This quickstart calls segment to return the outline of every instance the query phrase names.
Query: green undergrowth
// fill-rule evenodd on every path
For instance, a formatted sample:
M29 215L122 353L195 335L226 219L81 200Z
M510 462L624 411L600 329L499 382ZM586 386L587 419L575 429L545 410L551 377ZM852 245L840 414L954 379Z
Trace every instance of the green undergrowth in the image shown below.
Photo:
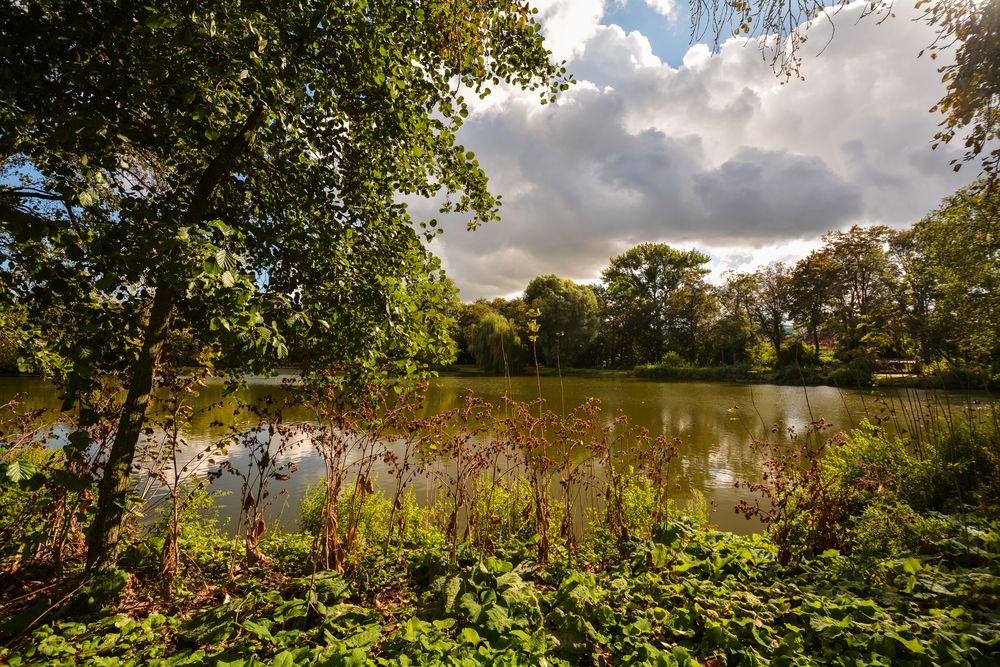
M78 607L73 616L48 622L0 653L0 664L21 665L823 665L990 665L1000 652L1000 542L997 523L973 517L963 520L938 514L939 540L919 551L865 564L832 550L788 568L778 564L775 547L765 535L741 536L706 529L687 517L677 516L652 539L627 538L616 546L613 562L599 567L564 556L545 567L531 560L528 549L503 559L463 552L452 566L445 549L434 545L369 552L349 577L325 570L301 575L301 563L289 565L278 557L267 570L243 572L238 592L174 611L150 609L141 614L122 606L90 611ZM310 533L287 534L266 544L273 557L309 553ZM279 576L298 569L299 576ZM129 586L122 574L117 585Z

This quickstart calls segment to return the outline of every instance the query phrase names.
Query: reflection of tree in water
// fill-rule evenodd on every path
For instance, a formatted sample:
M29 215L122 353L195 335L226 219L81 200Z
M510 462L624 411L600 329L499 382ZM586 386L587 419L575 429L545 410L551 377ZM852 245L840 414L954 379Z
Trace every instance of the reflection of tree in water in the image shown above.
M609 420L619 413L629 416L631 424L648 428L652 436L680 437L679 458L670 464L674 498L683 503L700 493L718 507L711 520L723 529L745 532L756 527L734 513L733 506L744 495L732 484L737 480L759 480L761 463L749 446L753 437L777 437L770 432L773 425L793 426L801 432L808 423L821 418L833 423L832 432L852 428L864 418L879 420L890 430L903 430L912 424L899 414L905 409L920 413L926 405L961 410L971 398L964 394L899 389L881 400L873 391L841 390L830 387L808 387L682 382L652 382L620 378L563 378L561 396L559 379L545 376L540 379L547 408L558 411L564 399L567 411L593 397L601 399L603 415ZM235 420L242 420L247 429L254 425L252 417L235 409L239 403L255 403L269 396L282 403L284 396L280 377L265 380L253 379L235 394L227 396L223 382L210 382L193 402L196 410L185 438L193 448L204 447L230 433ZM506 389L514 400L529 401L539 396L535 377L442 377L431 382L422 415L442 413L460 406L469 388L486 400L498 405ZM308 488L323 475L322 461L308 443L290 447L286 454L298 463L299 472L281 486L288 490L275 510L283 513L282 525L292 528L298 514L298 504ZM0 378L0 402L24 392L24 405L30 409L47 408L55 421L60 405L58 390L36 377ZM313 412L302 406L283 408L283 419L288 423L313 421ZM238 504L235 494L220 501L223 517ZM391 485L391 475L385 470L375 469L379 487ZM413 480L419 495L425 497L429 490L426 480ZM229 453L234 465L241 465L241 452L235 447ZM979 394L971 397L989 403L997 398ZM224 479L213 490L229 490Z

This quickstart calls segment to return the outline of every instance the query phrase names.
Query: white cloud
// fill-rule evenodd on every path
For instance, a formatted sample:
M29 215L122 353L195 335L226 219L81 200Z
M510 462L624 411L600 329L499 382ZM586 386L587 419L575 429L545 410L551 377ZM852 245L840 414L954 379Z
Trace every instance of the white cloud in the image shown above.
M838 15L836 37L819 58L814 54L827 40L828 24L812 28L804 65L807 81L781 85L754 45L732 39L712 58L704 45L693 46L677 70L657 59L644 35L600 24L604 3L592 0L549 0L541 9L552 48L575 58L569 67L579 81L558 104L539 108L536 95L508 90L478 108L461 132L463 144L475 151L489 174L493 191L503 195L502 221L467 234L454 224L434 246L467 299L520 292L533 275L553 272L578 280L593 280L611 257L642 241L661 241L706 249L713 255L716 269L745 268L807 252L823 232L857 223L910 224L968 179L948 169L956 149L932 152L928 144L939 118L927 112L942 93L937 61L916 57L933 35L905 13L880 25L870 20L858 22L851 8Z
M673 21L677 20L677 5L675 0L645 0L646 4L655 11Z
M542 23L547 46L553 52L553 56L557 61L573 59L582 52L584 44L596 31L605 12L605 0L537 0L534 4L539 10L539 18Z

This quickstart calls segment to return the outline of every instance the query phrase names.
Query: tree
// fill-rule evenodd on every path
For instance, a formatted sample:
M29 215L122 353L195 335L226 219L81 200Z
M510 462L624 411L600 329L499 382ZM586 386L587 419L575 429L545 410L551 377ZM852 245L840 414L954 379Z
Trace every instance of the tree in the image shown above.
M994 380L1000 375L1000 193L973 185L944 200L942 206L914 225L904 256L904 266L908 268L904 281L908 288L908 303L918 339L924 344L926 357L938 356L956 365L968 366Z
M699 354L705 347L706 332L719 307L700 271L687 271L683 276L678 286L667 298L671 349L684 356L692 366L698 363Z
M607 320L616 349L615 356L617 363L658 362L665 350L665 343L670 333L670 306L668 298L687 278L705 276L709 271L703 267L710 259L698 250L681 251L661 243L646 243L639 245L612 259L610 265L601 275L606 288Z
M474 328L470 342L470 350L479 368L485 372L505 375L520 371L522 367L521 342L510 322L500 314L493 312L484 315Z
M15 373L18 369L18 359L21 347L20 333L24 328L24 324L15 312L0 308L0 374Z
M773 347L775 354L775 364L780 364L781 345L785 335L784 325L791 306L790 275L783 263L778 262L760 268L752 274L752 293L748 303L751 317L761 334Z
M714 289L714 299L718 309L710 333L710 346L715 363L736 365L748 361L748 352L754 341L754 335L749 311L753 290L753 280L749 274L730 271L725 272L723 284Z
M551 274L532 279L525 290L524 301L528 307L540 311L538 336L546 363L552 365L558 362L568 365L574 364L588 348L596 336L600 322L596 296L591 288Z
M475 362L471 350L475 329L479 322L485 315L497 312L484 301L486 300L480 299L472 303L457 304L455 308L453 329L452 334L457 346L459 354L458 362L462 363L470 361Z
M818 362L820 353L820 331L829 311L836 269L828 252L820 250L812 252L808 256L797 262L792 271L790 283L790 314L794 322L806 328L808 335L812 342L814 350L814 357Z
M954 62L940 68L947 90L933 110L945 115L940 131L935 134L933 148L965 133L965 162L976 161L989 146L993 147L982 161L983 171L989 178L984 182L994 187L1000 160L1000 149L994 140L1000 135L1000 0L918 0L917 7L925 9L924 19L937 30L937 40L930 46L932 59L940 52L957 44ZM954 170L959 171L962 163L953 159Z
M190 330L207 345L232 351L232 376L272 369L293 337L308 361L307 376L338 365L355 373L416 373L420 361L448 356L447 318L431 307L444 294L438 264L421 243L437 231L411 222L402 196L450 195L447 209L469 214L472 226L495 217L497 204L473 155L456 143L455 132L468 112L463 94L487 93L487 83L503 81L540 90L543 98L553 97L564 80L549 60L530 7L519 0L392 0L382 3L174 1L149 2L30 0L0 6L0 234L3 299L28 309L28 319L47 331L45 370L63 379L70 402L117 375L126 390L117 432L100 481L99 506L90 530L88 565L114 558L133 459L158 365L173 331Z
M500 297L495 297L488 302L493 309L508 319L516 335L523 341L528 340L530 316L528 312L529 308L522 298L518 297L511 299ZM512 364L518 368L522 368L529 360L529 352L525 344L514 352L520 357Z
M832 279L830 296L831 312L830 324L838 338L838 345L846 358L861 354L868 357L892 345L899 337L894 335L897 330L899 270L889 257L889 248L897 233L885 226L860 227L855 225L847 231L830 232L823 237L824 245L822 252L826 253L831 264L829 275Z

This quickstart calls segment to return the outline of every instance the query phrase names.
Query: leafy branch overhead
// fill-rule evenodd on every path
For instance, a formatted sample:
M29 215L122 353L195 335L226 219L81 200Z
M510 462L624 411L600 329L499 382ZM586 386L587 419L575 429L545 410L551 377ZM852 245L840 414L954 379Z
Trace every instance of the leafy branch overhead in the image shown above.
M447 196L446 209L468 215L471 227L496 218L498 204L475 157L455 140L468 110L465 94L482 94L501 82L535 90L543 101L552 100L567 83L564 70L551 63L530 5L519 0L404 0L339 2L154 2L37 0L0 5L0 241L0 304L25 311L22 346L33 353L21 365L39 368L65 384L68 405L115 380L127 389L117 433L105 467L89 560L111 552L134 450L161 358L224 368L233 379L270 370L292 349L308 361L305 373L321 374L336 366L358 376L386 373L410 374L453 356L446 317L438 306L453 299L453 289L424 243L438 232L411 221L405 198Z
M400 197L449 194L451 208L467 214L472 225L496 218L497 204L476 161L454 138L469 108L463 90L487 94L489 85L507 82L534 89L548 101L566 81L549 61L529 5L505 0L488 2L289 3L189 3L49 2L7 3L3 6L0 138L2 224L0 242L10 262L3 267L4 300L48 306L50 331L81 332L61 340L63 353L82 344L112 365L138 345L143 308L159 285L174 290L176 328L230 332L253 347L253 371L274 363L293 332L284 323L323 320L351 325L351 336L344 327L313 328L306 337L325 335L318 361L375 360L411 355L417 347L440 346L442 323L406 307L409 302L441 297L437 261L428 255ZM96 309L132 335L103 345L84 323Z

